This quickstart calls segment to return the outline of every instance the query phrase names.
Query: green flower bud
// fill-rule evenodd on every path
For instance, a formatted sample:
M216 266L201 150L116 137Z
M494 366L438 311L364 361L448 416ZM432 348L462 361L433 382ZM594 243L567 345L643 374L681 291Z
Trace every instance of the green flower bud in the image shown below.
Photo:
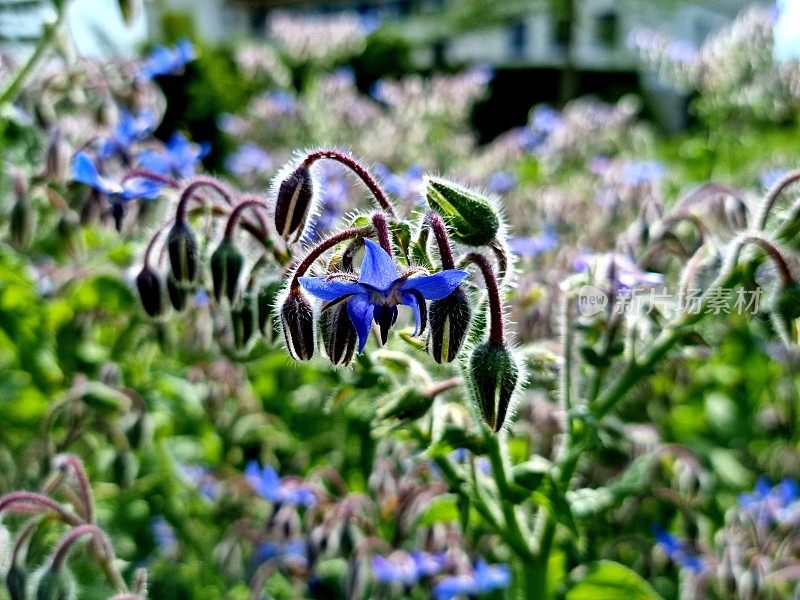
M65 210L62 214L57 223L56 227L56 231L61 241L62 246L70 253L75 253L81 248L81 238L80 219L77 213L71 210Z
M466 378L481 414L487 426L494 432L498 432L503 426L519 376L519 369L512 355L505 346L496 345L489 342L485 342L475 347L470 358Z
M431 302L429 312L429 318L430 334L428 340L428 350L437 363L448 363L454 360L458 354L465 340L470 327L472 313L469 298L461 285L445 298Z
M347 312L347 301L342 301L327 310L322 314L319 322L321 335L326 353L333 365L347 366L352 359L357 341L357 333Z
M295 360L310 360L314 353L314 315L312 305L301 291L290 292L281 307L281 321L287 350Z
M255 330L254 306L250 294L244 294L240 301L231 309L231 318L234 340L234 344L237 349L241 349L245 348L252 337Z
M272 341L276 338L277 324L275 305L278 296L283 286L282 282L276 280L263 284L257 295L256 303L258 326L265 339Z
M230 302L234 301L237 291L238 281L243 267L244 259L241 253L232 241L224 239L210 257L210 267L212 276L214 297L219 302L224 294Z
M172 273L176 281L182 283L194 281L197 273L198 249L195 237L191 229L182 221L176 221L168 235L166 244L168 251Z
M275 212L275 227L279 234L286 239L299 239L306 224L308 215L313 202L313 182L309 169L301 165L284 178L280 184L276 199Z
M169 273L166 280L167 293L171 303L175 310L180 311L185 308L188 295L188 290L176 280L172 273Z
M161 278L159 274L149 267L145 265L137 276L136 281L136 285L142 305L145 311L149 316L153 317L157 316L163 312L165 295Z
M76 588L74 580L68 570L49 568L43 572L36 585L36 600L73 600L76 596Z
M389 395L387 400L377 411L378 416L382 419L393 419L413 421L421 417L429 410L433 403L435 396L413 385L407 385L395 391Z
M496 237L500 227L500 218L492 202L489 198L449 181L436 177L427 177L426 184L426 198L429 205L433 210L440 214L450 230L452 236L456 241L472 246L480 246L490 244Z

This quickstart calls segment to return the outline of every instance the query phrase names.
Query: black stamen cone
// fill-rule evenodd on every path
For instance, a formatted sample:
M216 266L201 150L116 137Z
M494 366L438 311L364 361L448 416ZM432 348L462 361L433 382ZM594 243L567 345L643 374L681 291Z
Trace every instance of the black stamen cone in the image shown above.
M374 310L374 320L379 325L380 333L381 343L385 345L387 341L389 331L396 321L398 313L396 306L377 305Z

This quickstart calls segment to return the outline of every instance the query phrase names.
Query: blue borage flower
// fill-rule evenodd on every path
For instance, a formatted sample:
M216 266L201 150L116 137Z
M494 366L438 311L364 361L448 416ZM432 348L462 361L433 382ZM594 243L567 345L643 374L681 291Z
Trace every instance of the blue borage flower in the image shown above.
M479 560L471 574L459 575L446 577L439 581L433 589L433 597L437 600L449 600L461 596L474 596L480 594L485 594L497 590L506 588L510 585L511 579L510 571L507 565L500 564L496 565L488 565L484 560Z
M414 277L400 276L395 262L385 250L370 240L365 240L365 253L357 282L330 277L299 277L300 284L312 295L325 302L347 301L348 314L356 330L359 342L359 352L363 351L367 341L373 319L380 326L382 343L386 342L388 331L395 322L398 314L397 306L401 304L410 307L414 313L416 326L415 335L419 335L425 329L426 311L425 300L437 300L447 297L468 274L464 271L450 269L431 275Z
M658 545L673 563L697 573L704 571L706 566L703 560L689 549L686 545L673 535L661 528L658 524L653 524L652 529Z
M372 570L374 578L378 583L391 584L399 583L408 586L413 586L422 578L436 575L441 572L445 562L445 556L441 554L433 554L426 552L414 551L410 553L402 551L396 551L387 557L376 555L372 557Z
M759 525L764 526L783 521L790 517L794 514L795 503L800 502L800 485L794 480L786 478L773 487L767 477L760 477L757 481L753 492L748 494L740 494L739 499L739 505L745 511L750 514Z
M151 200L158 197L163 187L162 183L144 178L133 178L124 182L115 181L100 174L94 161L89 155L83 152L79 152L74 156L72 164L72 174L73 180L82 183L115 200L124 202L135 199L144 199Z
M281 478L269 464L262 467L255 461L251 461L246 467L244 473L248 482L256 493L273 503L277 503L310 507L316 505L317 499L311 488L298 479Z
M197 164L210 152L210 145L206 143L197 144L190 141L180 132L175 132L165 144L165 152L146 150L140 153L138 157L138 165L143 168L165 176L172 175L180 179L188 179L195 174Z
M155 517L151 520L151 528L153 536L157 546L163 554L170 554L178 546L178 540L174 528L168 523L164 517L159 515Z
M164 46L156 46L142 65L141 73L144 78L149 79L164 75L173 75L181 73L187 64L196 58L194 47L189 39L181 39L172 49Z
M305 566L308 562L308 552L306 544L303 540L298 539L288 541L282 544L271 541L262 542L257 547L252 559L253 566L258 566L270 560L279 560L285 563L297 564L299 566Z
M148 111L142 111L135 116L127 112L123 112L117 125L109 137L101 141L99 153L102 159L106 159L116 155L123 156L128 156L130 147L136 142L143 140L155 130L156 124L154 114Z
M273 161L269 154L259 146L251 142L246 142L225 160L225 167L228 172L239 177L262 175L271 171L273 165Z

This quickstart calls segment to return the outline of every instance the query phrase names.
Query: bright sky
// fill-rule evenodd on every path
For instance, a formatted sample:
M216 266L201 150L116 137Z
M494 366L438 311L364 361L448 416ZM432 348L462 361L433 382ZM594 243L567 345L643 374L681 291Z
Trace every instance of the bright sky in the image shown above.
M108 56L114 54L130 54L147 38L147 21L144 10L140 10L132 25L128 26L124 23L116 0L70 0L68 11L68 25L78 50L82 54L96 56Z

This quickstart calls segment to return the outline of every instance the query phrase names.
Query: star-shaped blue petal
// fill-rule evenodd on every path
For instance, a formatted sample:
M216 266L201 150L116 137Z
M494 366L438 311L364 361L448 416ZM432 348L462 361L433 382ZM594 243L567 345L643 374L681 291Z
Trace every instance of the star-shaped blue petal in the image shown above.
M468 273L453 269L426 276L414 277L400 277L395 261L381 246L370 240L364 240L365 253L357 283L322 277L299 277L300 283L307 292L325 302L346 301L349 315L358 336L359 352L363 351L374 319L381 327L381 333L384 338L397 315L397 303L409 306L414 314L416 327L415 335L421 334L425 326L426 300L439 300L453 292Z

